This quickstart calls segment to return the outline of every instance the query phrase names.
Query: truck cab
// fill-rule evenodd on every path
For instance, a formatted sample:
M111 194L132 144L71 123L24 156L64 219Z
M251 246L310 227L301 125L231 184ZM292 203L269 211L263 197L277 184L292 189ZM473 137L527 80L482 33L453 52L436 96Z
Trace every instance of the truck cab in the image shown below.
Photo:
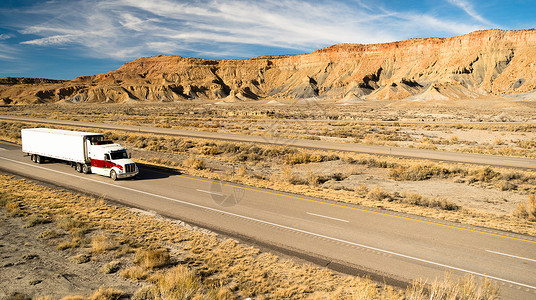
M139 172L139 171L136 165L130 158L125 148L119 145L103 139L97 138L95 139L88 139L88 157L90 160L91 168L91 172L104 176L108 176L114 180L121 178L127 178L136 176Z

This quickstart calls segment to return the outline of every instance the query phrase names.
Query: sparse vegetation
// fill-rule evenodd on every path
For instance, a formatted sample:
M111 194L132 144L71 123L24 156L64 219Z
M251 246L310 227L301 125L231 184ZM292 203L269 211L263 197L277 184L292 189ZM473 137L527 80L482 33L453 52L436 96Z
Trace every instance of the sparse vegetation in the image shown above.
M532 222L536 222L536 196L533 194L528 196L528 200L527 203L520 203L517 208L514 212L514 215L520 218L525 219L526 219Z
M324 269L308 265L300 265L240 244L233 240L221 240L214 236L178 226L168 221L136 213L123 208L110 206L99 200L88 197L81 197L65 192L55 191L32 184L26 181L0 175L1 190L13 201L17 201L23 214L29 216L39 213L46 213L52 216L56 226L62 230L82 227L98 232L91 241L91 250L98 243L110 239L111 230L116 235L128 236L128 243L139 248L132 257L130 266L114 261L104 264L99 272L107 274L119 271L122 277L148 284L135 292L134 299L152 299L167 298L169 295L229 299L268 295L277 298L325 297L371 299L396 299L405 297L404 292L366 280L338 275ZM89 297L93 299L116 299L125 293L121 291L102 287ZM82 253L72 258L74 263L82 263L91 258L89 254ZM177 253L171 254L163 245L163 241L181 250ZM173 255L182 256L178 265L171 264ZM101 247L103 252L116 252L109 247ZM57 236L50 231L42 234L43 237ZM426 299L427 295L420 295L417 299ZM56 217L57 213L64 217Z
M492 281L486 278L484 279L478 279L471 275L466 276L457 280L453 279L451 274L446 274L443 280L435 280L428 286L425 281L415 281L406 291L406 299L455 299L488 300L499 299L498 287L492 283Z
M103 266L100 270L100 272L107 274L111 274L116 272L120 270L121 264L119 261L111 261Z
M150 248L148 249L140 249L136 252L134 262L139 265L146 269L151 269L163 267L169 265L170 261L170 255L167 249L154 249Z
M494 197L507 199L503 204L511 206L506 214L511 214L516 208L514 204L520 202L527 194L536 193L536 176L535 172L488 167L443 163L361 154L300 149L290 146L274 146L258 144L219 141L116 131L107 131L107 135L126 144L128 148L135 152L134 157L140 162L180 169L183 173L295 193L372 206L379 206L397 211L408 212L434 217L435 215L455 221L523 233L536 232L536 230L525 224L519 224L519 219L508 220L503 212L500 216L487 213L492 206L486 203L500 203L499 200L488 200L486 196L472 198L486 200L485 213L466 210L464 202L468 198L462 193L456 194L441 192L442 185L437 185L438 191L429 192L415 191L430 201L408 201L398 194L402 190L414 190L410 182L417 181L430 182L441 181L460 185L462 189L470 190L467 195L475 193L462 185L478 188L480 193L492 189L509 194L501 195L497 193ZM379 201L365 197L373 186L379 186L389 194L393 201ZM533 127L527 127L501 124L501 130L520 132L532 132ZM465 126L443 125L435 126L422 125L425 130L437 129L462 130ZM441 207L448 209L456 208L457 214L447 216L436 210ZM400 189L395 189L377 180L383 181L394 180L400 183ZM153 151L148 151L147 147L137 150L137 143L150 144L156 147ZM482 214L497 221L484 223L480 222ZM483 130L495 128L490 124L474 125ZM321 166L326 165L320 171L308 170L309 166ZM357 192L360 186L369 185L367 193ZM379 179L377 175L367 176L370 171L372 174L383 173ZM32 124L14 126L18 129ZM12 211L15 216L18 212L15 207ZM81 227L79 235L86 234ZM70 127L54 126L59 128L68 129ZM369 178L373 178L373 183L368 183ZM329 165L340 166L335 169ZM397 128L404 128L401 123ZM512 200L514 193L517 200ZM338 122L332 126L340 126ZM388 170L387 174L380 170ZM409 204L418 208L410 208Z
M136 281L140 280L144 280L148 278L149 275L147 271L142 268L138 266L134 266L132 267L126 268L121 270L120 273L122 277Z
M96 253L100 253L117 248L117 244L114 240L114 239L107 235L103 233L100 233L92 238L91 240L92 252Z
M536 193L536 174L532 171L511 170L493 167L462 165L359 154L299 149L291 146L275 146L117 131L106 131L106 135L111 139L119 141L135 152L134 156L139 162L176 168L184 173L358 204L372 206L482 226L536 235L536 206L533 193ZM0 108L9 114L27 115L30 108L34 117L45 116L52 119L72 119L119 123L134 125L189 129L352 143L359 143L526 157L536 157L536 126L531 123L492 123L494 114L473 114L453 113L451 119L439 117L421 110L402 110L393 116L388 109L365 105L349 110L341 106L335 111L313 112L297 107L284 107L254 108L236 105L231 107L175 105L147 105L138 106L109 105L104 112L101 106L84 105L65 107L53 105L41 105L38 112L31 107ZM23 217L30 227L52 221L59 229L43 231L40 238L67 252L93 247L95 237L105 232L89 218L80 213L30 214L20 196L2 191L0 193L0 207L4 207L10 217ZM117 270L124 277L154 284L136 293L141 299L152 299L158 295L156 288L158 276L164 276L176 263L168 247L147 243L148 238L128 242L133 248L120 246L116 231L105 233L110 241L115 241L115 247L103 250L92 250L94 254L112 252L119 257L131 257L138 265L120 263ZM186 270L195 274L201 285L197 295L249 295L270 289L263 285L257 288L247 285L239 292L225 280L215 287L211 282L227 265L215 264L209 250L215 243L210 242L193 247L188 239L182 245L191 256L186 257ZM415 183L423 186L435 182L453 184L480 192L495 191L511 208L502 215L468 209L459 196L437 196L439 192L416 188ZM369 285L360 281L353 293L345 291L340 294L329 291L330 295L346 296L354 294L356 298L384 298L387 289L379 291L375 284ZM32 123L0 121L0 134L4 140L20 143L20 128L35 127ZM148 250L169 253L168 262L161 266L145 264L140 253ZM271 291L272 295L290 298L299 294L317 295L303 284ZM526 122L534 116L522 111L509 119ZM492 207L495 202L483 196L486 208ZM453 295L453 293L434 292L434 295ZM252 272L248 278L265 275ZM47 126L72 130L66 126ZM240 276L233 273L225 273L225 276ZM359 171L349 170L355 166ZM438 120L444 123L430 123Z

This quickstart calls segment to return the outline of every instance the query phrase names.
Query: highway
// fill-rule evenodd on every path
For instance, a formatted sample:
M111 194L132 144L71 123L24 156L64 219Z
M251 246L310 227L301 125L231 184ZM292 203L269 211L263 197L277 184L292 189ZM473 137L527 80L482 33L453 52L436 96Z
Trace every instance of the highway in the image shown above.
M141 177L131 180L115 181L98 175L77 173L68 165L60 163L35 164L22 153L18 145L0 142L0 169L12 173L72 189L97 195L127 205L154 212L214 230L251 243L261 245L323 265L352 274L368 274L377 279L386 278L386 282L410 282L415 279L424 278L430 281L450 273L455 277L471 274L492 279L500 287L503 299L536 299L536 238L532 237L404 214L345 204L269 190L218 182L184 175L178 175L141 167Z
M370 145L347 143L337 143L325 141L258 136L212 132L152 127L75 121L9 116L0 115L0 119L63 125L79 126L102 129L127 131L191 137L242 142L248 142L277 145L288 145L298 147L325 150L346 151L350 152L363 153L432 160L495 166L536 170L536 160L527 158L485 155L468 153L451 152L409 148L404 148Z

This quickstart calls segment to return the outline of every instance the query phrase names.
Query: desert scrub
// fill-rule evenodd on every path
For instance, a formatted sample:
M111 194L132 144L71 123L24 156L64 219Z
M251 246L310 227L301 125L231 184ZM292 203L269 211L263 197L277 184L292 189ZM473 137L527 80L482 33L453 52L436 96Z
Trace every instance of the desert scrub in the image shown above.
M134 262L139 265L147 269L160 268L169 265L171 261L169 251L166 249L161 249L163 248L157 249L150 248L148 249L138 249L135 255Z
M25 225L24 225L26 228L35 226L41 224L46 224L51 222L50 218L44 216L38 215L34 214L36 215L32 215L26 218L25 223Z
M109 236L104 233L101 233L91 238L91 242L92 252L95 253L101 253L110 250L116 249L118 245L118 244L113 238Z
M370 200L379 201L384 201L384 200L388 201L392 201L394 199L393 198L389 193L385 191L381 188L377 186L374 187L374 188L367 193L366 198Z
M88 232L90 231L89 224L86 223L70 217L68 216L62 216L60 215L56 220L55 224L59 228L72 233L73 235L78 236L83 235Z
M120 269L121 265L122 264L118 261L111 261L103 266L99 271L102 273L107 274L111 274L116 272Z
M185 286L198 286L196 294L203 295L221 294L223 298L243 298L268 295L288 295L293 298L317 295L331 295L340 290L344 298L356 289L379 289L376 283L364 284L360 278L337 275L328 270L313 266L303 266L287 260L282 260L268 253L262 253L257 249L242 245L231 240L221 241L216 236L188 229L170 221L134 212L124 208L111 206L92 197L80 197L64 191L57 191L6 176L0 174L0 188L4 193L18 195L26 204L23 209L50 214L53 219L66 218L62 223L66 229L73 228L72 224L80 224L91 218L94 229L118 236L128 237L130 243L139 247L134 259L139 264L120 270L120 276L134 280L145 280L150 277L153 284L158 285L157 275L171 270L171 253L162 247L163 244L172 245L181 253L182 259L176 260L186 262L189 271L175 270L170 273L169 282L175 282L180 279L186 282ZM190 278L193 273L195 278Z
M78 264L86 263L90 261L91 257L89 254L79 254L75 256L70 258L71 261Z
M191 157L184 160L183 159L182 166L185 168L189 168L195 170L202 170L206 168L205 161L194 157Z
M536 222L536 196L532 194L528 196L528 198L527 203L520 203L517 208L514 212L514 216L524 219L526 219L532 222Z
M192 298L201 292L202 286L200 279L195 274L185 266L179 265L168 270L162 275L158 276L157 282L154 291L154 295L159 299L190 299Z
M149 273L143 268L138 266L134 266L122 270L120 271L120 275L124 278L126 278L135 281L144 280L148 278L149 277Z
M460 206L453 202L446 199L440 198L430 199L419 194L410 192L404 192L401 197L397 200L403 203L407 203L420 206L433 208L437 208L442 210L453 211L460 209Z
M389 178L400 181L419 181L429 179L435 177L446 178L452 174L461 173L461 171L454 170L450 170L446 168L435 165L427 164L416 164L408 166L403 166L401 165L395 168L392 168L389 174Z
M406 299L453 299L490 300L499 299L499 287L487 278L477 278L473 275L467 275L456 280L452 278L451 274L447 273L442 280L435 279L431 284L428 284L422 280L414 281L411 286L408 287L405 294Z

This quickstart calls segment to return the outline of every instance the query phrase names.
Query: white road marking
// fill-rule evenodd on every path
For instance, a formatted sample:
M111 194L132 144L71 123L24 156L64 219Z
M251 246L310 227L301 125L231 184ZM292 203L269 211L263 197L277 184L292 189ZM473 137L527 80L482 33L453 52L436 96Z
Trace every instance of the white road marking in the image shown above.
M518 256L514 255L508 254L503 253L490 250L485 250L488 252L489 252L500 255L507 256L520 259L529 261L536 262L536 259L532 259Z
M307 214L319 217L330 219L343 222L349 223L350 221L342 219L326 216L313 213L307 212L306 212Z
M195 189L200 192L212 194L220 196L225 196L221 193L220 193L209 191L199 189Z
M441 267L491 279L536 290L536 286L529 285L493 276L464 269L411 256L395 252L361 244L303 230L271 222L249 217L226 211L176 199L123 186L113 183L101 181L86 177L64 172L51 169L36 165L22 162L10 159L4 157L0 157L1 159L28 166L38 168L49 171L98 183L130 191L179 203L186 205L203 209L240 218L268 225L322 238L333 241L368 249L392 255Z
M7 149L3 148L0 147L0 151L7 151Z

